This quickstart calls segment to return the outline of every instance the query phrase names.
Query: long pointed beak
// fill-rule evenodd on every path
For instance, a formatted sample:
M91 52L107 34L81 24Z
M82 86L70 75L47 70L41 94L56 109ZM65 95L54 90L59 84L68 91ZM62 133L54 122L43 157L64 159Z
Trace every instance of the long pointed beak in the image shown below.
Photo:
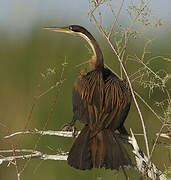
M67 27L61 27L63 28L55 27L45 27L42 29L45 29L56 32L70 33L73 32Z

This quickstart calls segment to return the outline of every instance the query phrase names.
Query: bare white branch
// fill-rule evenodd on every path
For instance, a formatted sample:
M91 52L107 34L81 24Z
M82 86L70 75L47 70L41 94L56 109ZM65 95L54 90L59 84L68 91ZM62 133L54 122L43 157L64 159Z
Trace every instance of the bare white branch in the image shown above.
M35 151L30 149L18 149L14 150L0 150L0 153L22 153L20 152L24 153L28 153L30 154L23 155L7 156L6 157L1 155L0 158L0 164L2 164L4 162L11 162L15 160L22 160L34 158L38 158L44 160L67 160L67 153L63 153L52 155L45 154L39 151Z
M162 180L167 180L167 178L165 174L163 174L152 162L149 166L148 160L149 161L148 157L145 155L139 147L136 140L134 135L131 129L130 128L131 134L131 136L129 136L129 140L128 140L131 145L132 143L133 148L133 152L135 155L136 162L139 173L140 172L145 175L146 175L150 178L151 178L152 180L155 175L155 179Z
M31 130L16 132L6 136L3 138L9 138L17 135L24 134L35 134L46 135L57 136L70 137L74 137L73 133L70 131L53 131L51 130L43 131L35 129L36 130ZM81 132L77 132L77 136L79 133Z

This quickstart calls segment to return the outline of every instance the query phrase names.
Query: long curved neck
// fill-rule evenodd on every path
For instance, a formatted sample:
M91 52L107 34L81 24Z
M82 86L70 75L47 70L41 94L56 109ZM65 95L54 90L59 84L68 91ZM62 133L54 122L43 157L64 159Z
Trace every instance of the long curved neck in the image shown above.
M98 44L92 35L87 31L85 32L83 33L85 34L81 33L79 34L88 42L91 47L93 52L93 56L92 57L89 61L90 67L91 70L95 69L99 69L104 67L103 55L101 50Z

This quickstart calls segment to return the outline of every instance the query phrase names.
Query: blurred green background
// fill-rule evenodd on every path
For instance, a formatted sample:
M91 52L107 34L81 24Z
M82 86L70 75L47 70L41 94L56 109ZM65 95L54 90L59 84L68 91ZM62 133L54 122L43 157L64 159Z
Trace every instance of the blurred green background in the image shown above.
M24 135L22 143L19 143L19 137L14 137L7 140L2 139L4 136L10 133L23 130L27 122L27 118L31 110L35 95L44 92L58 81L59 81L62 69L62 65L66 59L68 64L65 66L64 75L65 80L58 96L53 115L48 122L46 130L57 130L65 123L72 119L72 105L71 101L72 95L72 85L81 68L87 67L87 65L76 66L90 58L91 54L88 50L86 42L82 39L63 34L60 34L43 30L42 27L51 25L62 26L72 24L79 24L84 26L89 29L98 41L104 54L105 63L111 67L115 72L119 74L119 65L112 53L111 49L89 21L86 15L88 11L88 2L59 1L57 2L51 0L47 2L37 1L24 1L16 0L15 2L9 1L1 2L1 16L0 20L1 24L0 35L0 113L0 149L12 149L13 143L19 149L24 148L33 149L38 139L38 135ZM69 167L66 161L45 161L34 159L29 162L27 167L24 171L21 178L25 180L30 179L34 180L41 179L88 179L124 179L124 173L101 169L94 169L90 171L79 171ZM156 56L160 55L170 58L171 40L171 32L167 24L159 28L147 30L146 35L155 39L150 47L151 56ZM50 92L39 99L32 114L31 119L27 129L32 129L36 128L42 130L50 114L52 104L54 100L57 89L55 89ZM60 150L68 151L73 143L74 139L60 137L46 136L42 136L38 145L37 150L50 154L54 154ZM147 130L150 146L151 149L157 133L162 125L157 118L139 101L142 110ZM170 153L163 143L167 145L170 141L159 139L162 143L157 146L154 152L152 159L159 169L163 170L170 165ZM142 126L133 102L126 124L127 129L132 128L134 133L142 133ZM15 167L11 164L7 167L8 163L3 163L0 169L0 179L4 180L17 179ZM148 99L148 90L135 86L141 95L152 105L155 101L159 101L161 97L161 93L155 90L150 99ZM134 39L128 49L128 53L132 55L137 54L141 54L144 45L143 41ZM165 4L154 3L152 7L156 13L160 15L167 20L169 11ZM156 71L163 68L166 72L170 73L171 66L170 62L164 61L157 61L151 64L151 68ZM128 73L132 74L137 67L137 63L128 63ZM41 74L46 74L49 68L55 70L56 74L51 75L44 79ZM145 153L145 149L144 140L142 136L137 136L137 140ZM127 171L131 179L137 179L137 173L132 169ZM18 168L21 169L25 161L17 161ZM161 12L154 9L161 6ZM78 123L77 124L78 129L83 126ZM123 16L123 22L128 20ZM132 148L128 148L130 155ZM160 116L160 109L156 109L159 114Z

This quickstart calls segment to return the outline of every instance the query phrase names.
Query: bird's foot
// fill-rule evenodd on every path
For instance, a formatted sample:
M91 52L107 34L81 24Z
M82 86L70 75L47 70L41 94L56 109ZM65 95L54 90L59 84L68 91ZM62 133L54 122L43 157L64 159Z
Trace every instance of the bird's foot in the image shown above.
M65 124L59 129L62 131L71 131L72 132L73 136L76 136L78 132L76 128L73 123L70 122Z

